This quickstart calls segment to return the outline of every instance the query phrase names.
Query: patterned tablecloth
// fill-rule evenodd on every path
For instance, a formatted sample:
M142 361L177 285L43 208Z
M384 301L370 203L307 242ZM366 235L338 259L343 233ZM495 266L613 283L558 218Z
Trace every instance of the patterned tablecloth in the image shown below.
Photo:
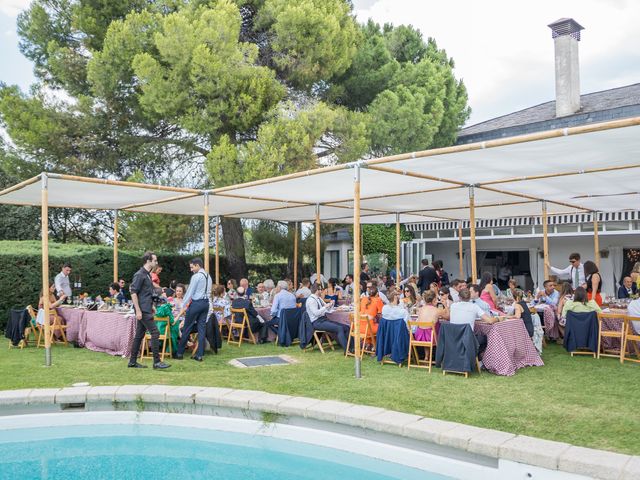
M490 371L498 375L510 376L514 375L517 369L527 366L543 366L544 364L525 328L523 321L519 319L513 319L491 324L476 321L474 330L487 336L487 347L482 360L485 367Z
M548 338L554 340L560 337L559 325L558 324L556 312L556 308L550 305L537 305L536 309L543 319L543 324L545 332Z
M58 312L67 325L67 333L69 341L75 341L79 345L94 351L107 353L113 355L128 357L131 351L131 345L135 332L136 321L134 316L111 312L103 312L66 308L59 308Z

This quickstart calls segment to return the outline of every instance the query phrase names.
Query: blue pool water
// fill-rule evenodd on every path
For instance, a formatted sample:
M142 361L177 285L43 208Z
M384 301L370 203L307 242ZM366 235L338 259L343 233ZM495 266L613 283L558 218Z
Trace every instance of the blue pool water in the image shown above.
M449 478L374 458L356 455L344 451L265 436L215 431L203 429L124 424L120 425L94 425L3 430L0 440L0 479L60 479L89 480L112 479L154 479L180 477L192 480L204 479L281 480L297 479L384 480L398 479L443 480Z

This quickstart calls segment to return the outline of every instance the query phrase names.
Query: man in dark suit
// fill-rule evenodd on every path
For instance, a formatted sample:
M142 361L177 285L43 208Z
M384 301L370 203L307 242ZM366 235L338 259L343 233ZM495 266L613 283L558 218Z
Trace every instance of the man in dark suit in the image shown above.
M618 298L629 298L633 295L636 295L638 292L636 283L634 283L631 277L627 276L628 277L624 277L623 282L618 291Z
M256 335L256 332L260 332L257 337L261 339L266 336L266 332L262 330L266 328L266 324L260 321L258 314L250 300L247 298L245 288L240 286L236 289L237 297L232 302L231 307L237 309L245 309L248 317L250 330ZM233 320L239 324L242 320L239 314L233 314L238 316Z
M439 279L436 271L434 267L428 265L428 259L425 258L421 260L422 268L419 274L417 285L421 293L429 289L431 282L439 283Z

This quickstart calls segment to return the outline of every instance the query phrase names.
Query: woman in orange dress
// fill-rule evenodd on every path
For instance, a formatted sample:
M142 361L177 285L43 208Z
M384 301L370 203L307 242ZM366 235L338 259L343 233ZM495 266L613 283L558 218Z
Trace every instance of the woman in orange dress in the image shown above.
M361 298L360 307L360 314L373 322L371 322L373 333L376 334L378 327L377 317L382 311L384 305L378 293L377 287L368 282L367 285L367 295ZM360 327L361 334L365 333L367 322L362 322L361 320Z

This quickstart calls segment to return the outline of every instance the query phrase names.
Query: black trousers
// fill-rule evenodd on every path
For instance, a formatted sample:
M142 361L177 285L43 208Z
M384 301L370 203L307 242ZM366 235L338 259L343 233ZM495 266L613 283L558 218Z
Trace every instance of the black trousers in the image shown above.
M185 323L182 332L182 336L178 345L176 354L183 355L188 341L189 341L189 336L193 329L197 327L198 341L198 348L195 356L202 357L204 354L204 350L206 342L206 336L205 336L209 303L207 299L201 299L197 300L193 300L189 306L186 313Z
M148 313L142 312L142 319L136 321L136 329L132 345L129 364L136 364L141 343L147 331L149 331L151 338L151 348L153 355L154 363L160 362L159 347L159 331L154 320L154 317L152 313Z
M278 331L279 321L279 317L275 316L270 320L266 321L264 324L264 328L261 327L260 334L260 340L265 341L267 340L269 330L273 331L277 335Z
M349 326L339 323L331 321L324 316L317 319L312 323L314 330L324 330L328 332L336 334L337 340L343 350L347 348L347 345L349 333Z

